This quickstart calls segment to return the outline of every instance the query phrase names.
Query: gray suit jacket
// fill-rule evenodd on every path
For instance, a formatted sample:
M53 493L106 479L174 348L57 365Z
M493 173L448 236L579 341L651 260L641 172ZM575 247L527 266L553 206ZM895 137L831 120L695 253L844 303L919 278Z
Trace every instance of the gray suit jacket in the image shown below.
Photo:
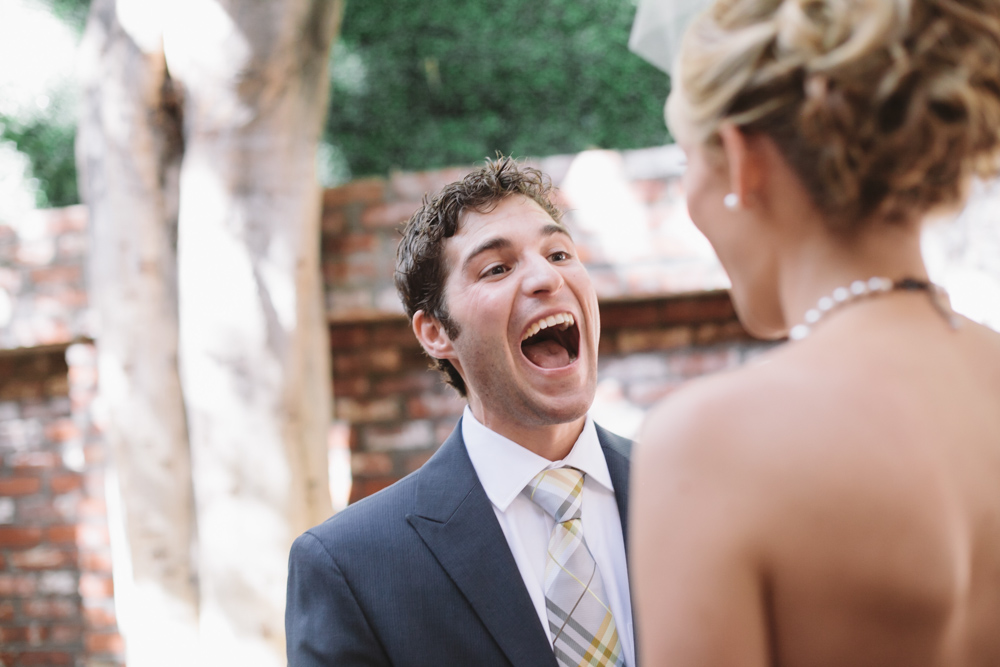
M388 488L349 507L296 539L290 554L286 615L287 653L290 667L346 666L449 667L453 666L556 667L554 655L492 507L464 447L460 423L432 458L417 471ZM627 532L630 441L596 427L614 487L623 530Z

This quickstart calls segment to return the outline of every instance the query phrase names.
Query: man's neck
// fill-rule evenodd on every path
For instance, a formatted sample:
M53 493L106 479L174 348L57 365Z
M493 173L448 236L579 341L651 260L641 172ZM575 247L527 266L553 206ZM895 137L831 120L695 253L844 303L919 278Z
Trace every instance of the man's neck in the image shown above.
M586 414L573 421L565 423L545 425L531 425L504 420L485 412L478 406L469 404L474 416L482 425L543 458L552 461L564 459L572 449L582 432L586 422Z

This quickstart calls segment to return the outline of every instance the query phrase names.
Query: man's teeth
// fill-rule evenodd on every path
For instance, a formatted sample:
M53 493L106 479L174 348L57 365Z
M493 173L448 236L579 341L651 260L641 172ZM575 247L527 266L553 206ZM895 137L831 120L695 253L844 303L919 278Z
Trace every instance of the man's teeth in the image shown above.
M550 316L535 323L528 329L522 338L521 342L533 336L542 330L553 326L560 325L560 330L564 330L576 323L572 315L568 313L562 313L556 315Z

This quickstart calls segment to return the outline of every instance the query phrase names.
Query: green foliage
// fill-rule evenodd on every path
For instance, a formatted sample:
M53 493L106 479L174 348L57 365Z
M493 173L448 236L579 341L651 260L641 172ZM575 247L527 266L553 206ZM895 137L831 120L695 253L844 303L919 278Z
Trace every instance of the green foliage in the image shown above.
M81 33L85 26L86 20L89 10L91 0L41 0L42 3L47 6L54 15Z
M627 40L636 8L631 0L507 0L487 3L468 0L356 0L348 3L340 42L333 51L331 107L325 137L346 160L354 176L385 173L394 168L410 170L476 162L499 151L517 156L544 156L596 147L623 149L659 145L669 140L663 121L663 105L669 88L666 76L628 51Z
M40 208L65 206L80 203L77 189L74 152L75 127L70 124L53 121L51 117L39 116L26 121L0 117L0 140L11 140L18 150L29 157L32 175L38 182L36 205Z

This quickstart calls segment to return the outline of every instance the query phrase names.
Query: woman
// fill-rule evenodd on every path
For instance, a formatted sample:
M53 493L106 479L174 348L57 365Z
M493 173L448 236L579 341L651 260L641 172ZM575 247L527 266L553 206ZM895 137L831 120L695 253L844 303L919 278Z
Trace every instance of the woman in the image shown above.
M740 370L692 383L652 411L643 429L633 475L632 564L642 662L648 666L1000 666L1000 335L951 313L943 296L929 283L918 245L921 218L962 203L971 177L997 175L1000 146L1000 4L995 0L718 0L687 30L667 110L670 126L689 159L685 185L691 217L712 243L732 282L732 298L744 326L756 336L795 339Z

